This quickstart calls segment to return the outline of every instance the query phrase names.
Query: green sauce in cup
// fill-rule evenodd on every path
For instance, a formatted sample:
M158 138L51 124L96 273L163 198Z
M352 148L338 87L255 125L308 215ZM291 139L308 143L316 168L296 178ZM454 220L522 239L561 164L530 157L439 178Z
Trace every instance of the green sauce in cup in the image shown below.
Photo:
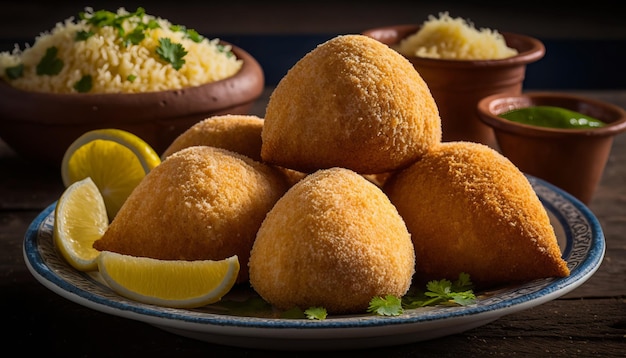
M564 108L553 106L533 106L512 110L498 115L501 117L512 121L530 125L554 128L571 129L587 129L603 127L606 123L592 117Z

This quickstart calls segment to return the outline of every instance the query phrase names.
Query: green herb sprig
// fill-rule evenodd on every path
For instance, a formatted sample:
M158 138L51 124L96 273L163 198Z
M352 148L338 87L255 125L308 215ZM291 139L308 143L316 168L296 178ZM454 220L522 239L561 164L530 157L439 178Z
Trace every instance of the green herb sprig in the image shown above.
M453 282L446 279L429 281L426 286L427 291L423 292L411 292L400 299L400 298L390 295L383 297L375 297L371 300L368 308L368 312L380 315L393 316L400 315L407 309L439 305L458 305L465 306L475 303L476 297L473 291L473 285L467 273L461 273L458 279Z
M23 75L24 70L24 66L23 64L19 64L11 67L7 67L5 70L5 73L7 77L7 78L12 80L17 79L24 76Z
M75 41L77 42L81 41L84 41L93 36L95 33L91 31L84 31L82 30L77 32L75 36Z
M308 319L313 320L324 320L327 316L327 312L325 308L321 307L312 307L304 311L305 314Z
M57 57L58 48L53 46L47 49L45 55L37 65L36 70L37 75L56 75L60 73L64 65L63 61Z
M123 15L119 15L113 12L105 10L100 10L90 14L83 12L79 13L79 18L83 20L88 24L95 27L100 27L111 26L116 29L121 39L124 46L132 45L137 45L146 38L146 31L160 27L159 23L154 19L150 19L144 23L144 17L146 16L145 9L140 7L134 12ZM160 38L156 53L161 59L170 64L178 71L185 63L184 57L187 53L186 49L180 44L172 43L170 39L166 38ZM170 30L183 32L185 36L195 42L200 42L204 39L200 34L193 30L180 25L171 25ZM132 30L126 31L123 25L126 21L132 22L134 26ZM83 38L85 34L77 34L77 40Z
M375 297L370 301L369 306L367 311L378 315L389 316L396 316L402 314L403 312L402 302L400 298L392 295L388 295L384 297Z
M179 70L185 62L184 57L187 53L187 52L181 44L176 43L172 43L169 38L159 38L159 47L157 47L156 52L163 60L171 64L174 69Z
M422 293L410 294L403 297L403 304L405 308L413 308L437 305L469 305L475 303L476 297L473 291L473 285L467 273L460 273L458 279L452 282L446 279L429 281L426 286L427 291Z
M73 87L77 92L81 93L85 93L89 92L92 88L92 76L90 75L84 75L80 80L75 83Z

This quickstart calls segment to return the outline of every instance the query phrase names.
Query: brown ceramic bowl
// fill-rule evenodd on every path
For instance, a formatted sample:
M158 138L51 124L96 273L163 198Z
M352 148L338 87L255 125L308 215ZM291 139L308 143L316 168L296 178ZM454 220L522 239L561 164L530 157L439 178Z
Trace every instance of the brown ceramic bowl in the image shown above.
M586 204L590 202L596 187L600 179L609 156L614 136L626 130L626 111L620 107L609 103L568 93L546 92L531 92L520 95L500 94L488 96L479 102L477 108L480 119L493 129L501 152L507 157L522 171L545 180L565 190ZM523 124L504 119L498 115L510 110L538 105L555 106L577 111L605 122L607 126L591 129L565 129L542 127Z
M167 91L126 94L57 94L30 92L17 89L0 80L0 136L17 154L29 159L56 166L60 164L65 150L80 135L92 129L105 128L118 128L132 132L147 141L160 155L176 137L198 121L214 115L231 114L247 114L255 100L261 95L264 85L264 76L261 66L248 52L229 43L234 54L243 61L243 66L237 74L229 78L199 86Z
M518 55L504 59L490 60L455 60L424 58L415 56L406 57L415 67L427 84L438 106L442 122L443 141L466 140L495 146L495 139L492 130L477 118L475 109L479 100L489 95L499 93L520 94L526 71L526 65L542 58L546 52L542 42L532 37L513 33L501 32L508 46L518 50ZM420 25L395 25L366 30L362 34L378 40L392 47L405 38L415 33L420 29Z

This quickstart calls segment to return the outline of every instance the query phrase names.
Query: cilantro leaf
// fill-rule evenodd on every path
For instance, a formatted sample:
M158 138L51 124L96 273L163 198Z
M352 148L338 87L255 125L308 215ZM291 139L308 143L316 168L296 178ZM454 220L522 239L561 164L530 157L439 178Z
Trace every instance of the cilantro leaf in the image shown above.
M63 61L56 57L59 50L53 46L46 50L46 53L36 67L36 71L37 75L56 75L61 72L64 65Z
M138 26L137 28L136 28L131 32L125 36L125 44L126 44L130 43L134 45L138 45L141 41L145 39L146 36L143 27Z
M402 303L400 298L392 295L388 295L383 298L381 297L374 297L370 302L367 311L373 313L380 315L387 316L395 316L399 315L403 313Z
M77 92L82 93L86 93L90 91L92 87L92 76L90 75L84 75L80 80L75 83L73 87Z
M18 64L18 65L10 67L5 68L5 73L7 77L8 78L13 80L19 78L23 76L24 65L22 64Z
M128 75L126 79L130 82L132 82L130 83L134 82L137 77L136 75L130 74L132 75Z
M178 71L186 61L182 58L188 53L181 44L177 43L172 43L169 38L159 38L159 47L157 47L156 52L160 57L160 58L169 63Z
M79 18L86 21L89 24L97 27L112 26L117 16L116 14L110 11L104 10L100 10L95 12L90 16L89 16L84 12L79 13Z
M171 25L169 29L174 32L183 32L185 31L185 27L181 25L177 25L173 24L174 25Z
M324 320L327 316L327 312L325 308L321 307L312 307L308 309L303 312L305 313L307 318L311 320Z
M467 273L461 273L458 279L453 282L446 279L429 281L426 286L427 291L415 294L406 295L403 299L404 308L413 308L437 305L469 305L474 303L476 299L473 289L473 285Z
M79 18L86 21L86 23L95 27L102 27L111 26L117 29L120 36L125 39L125 45L133 41L126 38L126 32L124 28L123 23L128 20L135 20L136 26L140 32L144 30L146 26L142 21L142 20L145 15L145 10L139 6L135 12L124 15L119 15L113 12L105 10L100 10L90 14L83 12L79 13ZM154 22L151 26L155 26Z
M75 41L79 42L80 41L84 41L94 35L94 32L90 31L86 31L80 30L79 32L78 30L75 36Z
M224 53L226 54L227 58L232 58L230 57L234 56L234 55L232 51L227 51L225 46L221 44L217 44L217 46L216 46L219 52Z
M469 274L463 272L459 274L459 278L453 283L453 290L458 291L464 290L468 290L473 288L473 283L471 282Z
M149 29L153 29L160 28L160 26L158 22L154 19L150 19L146 25L147 28Z
M186 36L193 41L197 43L198 43L202 41L204 37L201 35L195 30L191 29L187 29L186 32Z

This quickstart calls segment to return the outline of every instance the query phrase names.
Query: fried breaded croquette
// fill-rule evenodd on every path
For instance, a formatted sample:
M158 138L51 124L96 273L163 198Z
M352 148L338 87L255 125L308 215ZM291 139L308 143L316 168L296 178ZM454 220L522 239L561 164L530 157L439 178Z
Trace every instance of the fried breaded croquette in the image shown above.
M481 144L469 142L445 142L434 148L420 160L392 177L385 183L384 190L405 221L412 238L416 253L416 281L438 280L443 278L454 279L462 272L470 274L471 279L478 287L488 287L549 277L562 277L570 275L567 264L561 257L561 251L548 215L526 176L505 157L493 149Z
M288 185L282 173L269 166L228 150L205 146L193 146L181 150L169 156L159 165L149 172L127 199L101 239L97 240L93 246L100 251L106 250L129 255L171 260L218 260L237 255L240 263L238 282L248 281L247 263L255 236L265 216L279 198L286 192Z
M250 283L259 295L274 306L280 309L323 307L330 313L348 313L365 312L372 297L390 295L403 296L409 288L414 270L415 257L411 239L403 220L382 190L359 174L345 168L329 168L312 173L291 188L276 204L267 216L258 232L249 261Z
M436 104L426 84L410 62L398 53L382 43L364 35L340 35L321 44L301 58L280 81L270 97L266 110L262 139L261 156L266 162L308 173L321 169L335 167L347 168L362 174L374 174L388 172L408 165L416 160L441 139L441 122Z
M239 115L227 114L225 115L219 115L207 118L197 123L178 136L163 153L160 157L163 159L180 150L188 147L202 145L226 149L246 156L256 161L262 161L261 156L261 133L264 122L263 118L253 115ZM279 167L292 185L304 177L305 173L285 168Z
M226 149L238 153L245 155L257 161L261 161L261 135L263 124L263 119L254 115L239 115L227 114L225 115L219 115L207 118L195 124L177 137L162 154L160 158L164 159L175 152L191 146L203 145Z

